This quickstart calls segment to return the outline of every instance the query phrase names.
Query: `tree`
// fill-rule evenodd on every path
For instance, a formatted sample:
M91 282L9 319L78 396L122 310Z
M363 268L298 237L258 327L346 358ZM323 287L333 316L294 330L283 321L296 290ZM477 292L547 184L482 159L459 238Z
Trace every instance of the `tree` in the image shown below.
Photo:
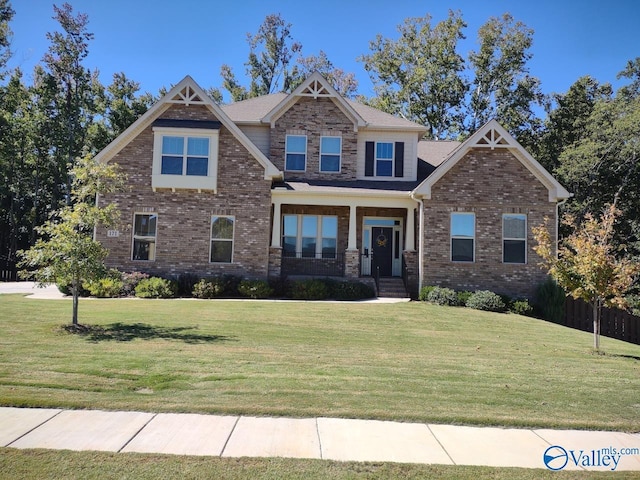
M634 277L640 270L640 266L627 258L619 258L619 252L613 244L614 224L620 213L614 204L610 204L599 219L587 213L583 223L579 225L574 215L566 215L563 221L573 232L561 242L556 256L547 223L533 228L534 237L537 243L534 249L543 260L543 264L553 278L573 297L582 299L591 305L593 314L594 349L599 350L600 344L600 310L602 305L618 308L628 307L625 295L634 283Z
M544 98L540 89L540 80L529 75L527 63L532 57L530 51L533 41L533 31L520 22L515 22L511 14L505 13L501 18L491 17L478 31L479 50L469 53L469 60L474 76L471 88L471 97L469 101L469 119L468 132L473 132L494 117L526 147L533 135L540 126L540 121L533 112L533 105L542 105Z
M454 137L462 130L463 116L462 109L468 86L461 73L465 70L465 61L457 52L457 42L465 37L462 32L466 25L459 12L449 11L448 18L432 27L432 19L430 15L414 18L407 18L404 23L398 26L399 39L386 39L379 35L370 44L371 54L360 57L373 82L377 98L369 102L374 106L392 114L399 114L405 118L425 125L429 130L428 137L434 139Z
M305 80L310 75L315 72L319 72L336 90L341 95L345 97L352 98L356 95L358 84L354 74L345 72L343 69L335 67L328 58L325 52L321 50L318 56L312 55L306 57L300 56L297 60L299 67L296 71L297 75L291 82L291 89L293 90Z
M11 57L12 53L10 49L10 43L12 32L9 26L9 23L15 14L15 12L11 7L10 0L0 0L0 79L4 79L5 72L4 70L8 61Z
M77 328L78 324L78 304L80 289L83 283L100 278L105 272L104 260L108 251L93 239L94 230L98 225L108 228L117 224L119 216L115 205L111 204L104 207L97 206L96 195L103 193L112 193L123 187L125 178L116 165L97 163L88 156L78 162L72 171L72 189L73 205L62 207L51 219L38 229L41 238L28 250L18 252L21 259L19 266L24 269L21 273L25 278L33 278L41 285L49 283L64 283L70 286L73 298L72 325Z

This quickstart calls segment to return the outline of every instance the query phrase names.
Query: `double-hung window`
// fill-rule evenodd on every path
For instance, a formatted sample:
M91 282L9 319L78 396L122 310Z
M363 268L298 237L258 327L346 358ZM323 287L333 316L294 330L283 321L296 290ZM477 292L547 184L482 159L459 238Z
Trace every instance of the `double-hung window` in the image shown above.
M283 255L289 257L319 258L330 259L336 258L337 248L337 227L338 221L336 216L300 215L283 215Z
M135 214L134 219L132 257L133 260L151 261L155 260L156 246L157 218L157 214Z
M341 166L341 137L331 136L322 136L320 140L320 172L340 172Z
M162 136L162 145L161 174L166 175L186 175L207 176L208 172L209 156L209 138L205 137L190 137Z
M455 262L474 262L475 244L475 213L452 213L450 221L451 247L451 260Z
M307 135L286 135L285 148L285 170L290 171L305 171L306 167Z
M376 142L375 157L375 176L393 176L394 143L389 142Z
M213 263L231 263L233 256L233 248L234 230L235 218L231 216L213 216L211 227L211 244L210 261Z
M511 263L522 264L526 263L526 215L522 214L505 214L503 217L503 263Z

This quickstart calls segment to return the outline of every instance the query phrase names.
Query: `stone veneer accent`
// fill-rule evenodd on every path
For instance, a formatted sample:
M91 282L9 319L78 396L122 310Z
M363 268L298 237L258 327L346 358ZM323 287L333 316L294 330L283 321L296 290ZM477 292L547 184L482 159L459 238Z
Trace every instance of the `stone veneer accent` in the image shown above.
M285 180L356 180L357 150L357 134L354 130L354 124L339 108L332 99L324 98L317 99L302 97L280 118L275 123L275 127L271 128L271 142L270 159L278 169L285 171L285 143L287 134L307 134L307 155L305 172L285 172ZM320 172L320 139L322 135L342 136L341 173Z
M555 234L555 203L549 202L547 189L508 151L498 149L474 148L463 158L441 179L432 187L432 199L424 201L425 236L423 285L437 285L458 290L488 290L513 296L532 297L538 285L545 280L546 274L539 266L540 259L533 250L534 242L531 228L542 223L545 217L552 219L552 238ZM450 216L451 212L474 212L476 216L475 263L454 262L450 261ZM502 259L502 215L508 213L527 214L527 264L503 264Z
M217 193L191 190L165 190L153 192L151 185L153 150L153 128L148 127L129 143L112 161L119 164L128 177L130 191L101 197L101 204L115 202L121 213L120 237L107 237L106 229L98 229L95 236L110 252L106 262L108 266L127 271L142 271L153 275L176 276L187 273L202 276L214 276L224 274L242 275L246 278L266 278L268 267L270 220L270 181L264 179L264 169L225 127L220 128L219 144ZM211 215L235 215L233 264L218 264L209 262ZM132 261L132 229L134 213L156 213L158 217L155 261ZM205 120L217 120L207 108L197 105L172 105L160 118Z

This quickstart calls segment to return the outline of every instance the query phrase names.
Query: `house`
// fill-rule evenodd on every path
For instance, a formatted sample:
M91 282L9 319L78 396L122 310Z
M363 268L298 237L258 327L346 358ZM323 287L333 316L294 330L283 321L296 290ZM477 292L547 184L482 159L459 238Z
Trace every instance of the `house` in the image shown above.
M557 219L557 205L571 196L497 121L488 122L464 142L421 142L425 127L341 97L322 76L315 72L290 94L276 93L220 107L191 78L187 76L97 156L98 161L118 163L128 176L129 190L97 199L101 204L114 202L121 212L122 226L116 230L97 229L96 237L109 251L108 266L172 277L187 273L205 277L232 274L254 279L301 275L361 279L375 276L402 281L412 295L423 285L437 285L466 290L487 289L516 296L529 296L545 277L533 248L531 228L546 218Z

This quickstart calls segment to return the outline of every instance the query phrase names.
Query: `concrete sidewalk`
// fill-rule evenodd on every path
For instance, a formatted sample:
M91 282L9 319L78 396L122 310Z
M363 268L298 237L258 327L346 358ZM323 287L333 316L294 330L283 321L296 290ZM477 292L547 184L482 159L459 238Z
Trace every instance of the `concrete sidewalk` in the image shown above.
M360 461L537 468L548 468L571 470L640 470L640 435L616 432L491 428L330 418L305 419L207 415L48 409L29 409L0 407L0 445L12 448L33 448L133 452L230 457L281 457Z

